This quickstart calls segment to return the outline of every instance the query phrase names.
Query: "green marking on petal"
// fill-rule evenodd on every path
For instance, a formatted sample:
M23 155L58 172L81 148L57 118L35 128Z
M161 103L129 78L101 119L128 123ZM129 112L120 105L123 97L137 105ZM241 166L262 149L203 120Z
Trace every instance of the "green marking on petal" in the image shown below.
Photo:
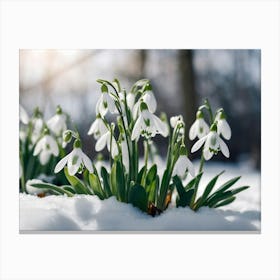
M76 154L72 159L72 165L74 165L78 162L78 158L79 158Z

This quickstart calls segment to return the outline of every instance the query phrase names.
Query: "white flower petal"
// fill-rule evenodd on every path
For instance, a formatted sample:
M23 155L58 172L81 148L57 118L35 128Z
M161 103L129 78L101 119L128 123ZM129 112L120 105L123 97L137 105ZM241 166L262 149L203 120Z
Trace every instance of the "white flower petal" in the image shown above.
M98 119L96 119L91 125L89 131L88 130L88 135L90 135L94 133L98 130Z
M196 138L197 134L197 122L198 124L197 119L192 125L189 131L189 138L190 140L194 140Z
M44 137L40 140L39 140L35 147L33 154L33 156L37 156L41 151L43 148L44 143L45 145L45 139Z
M85 166L91 174L92 172L93 174L93 168L92 161L90 159L86 154L82 152L82 160Z
M188 169L189 172L192 177L195 177L195 169L192 162L191 162L187 156L186 157L186 161Z
M50 158L51 154L48 150L42 150L39 156L40 163L43 165L47 164Z
M20 105L19 106L19 115L20 121L24 124L28 124L29 120L29 117L24 108Z
M224 155L225 157L229 158L230 152L229 154L229 150L225 142L219 137L218 136L218 140L220 147L221 151Z
M82 152L80 148L74 148L74 149L69 155L68 161L67 164L68 171L71 176L75 175L79 169L80 166L82 162L82 158L81 155Z
M154 95L152 91L148 91L144 93L143 100L147 105L150 112L153 113L156 111L157 103Z
M225 119L223 119L218 122L218 133L222 135L225 139L229 140L231 137L231 129L228 123Z
M131 111L132 109L133 111L133 107L135 102L135 95L131 93L128 93L127 96L127 104Z
M191 150L192 154L193 153L200 149L202 145L203 145L207 138L207 136L204 136L204 137L198 140L193 146Z
M109 133L110 135L110 131L108 131L108 132L101 136L96 143L95 148L95 149L97 152L103 150L106 145L107 140L108 136Z
M142 122L144 121L142 115L140 115L137 120L133 128L131 139L132 140L138 139L140 135L141 131Z
M127 144L125 140L124 139L121 143L122 156L122 160L127 172L129 171L129 157Z
M203 155L205 160L207 160L211 159L214 153L209 150L209 148L206 149L205 147L203 150Z
M202 118L198 119L197 128L197 135L200 139L201 138L208 134L209 130L209 128L207 124L204 119L200 119Z
M154 115L151 116L156 126L156 128L158 132L159 133L163 136L165 137L168 136L168 132L169 133L167 124L161 120L161 119Z
M175 164L173 173L173 177L174 175L178 175L179 177L183 177L185 173L187 168L185 159L183 158L185 157L180 156Z
M54 156L58 156L59 152L59 149L57 143L54 139L54 138L49 135L46 135L47 139L46 142L50 145L51 151L51 152Z
M59 161L55 167L54 172L55 173L57 173L63 169L66 164L68 160L69 154L67 155Z

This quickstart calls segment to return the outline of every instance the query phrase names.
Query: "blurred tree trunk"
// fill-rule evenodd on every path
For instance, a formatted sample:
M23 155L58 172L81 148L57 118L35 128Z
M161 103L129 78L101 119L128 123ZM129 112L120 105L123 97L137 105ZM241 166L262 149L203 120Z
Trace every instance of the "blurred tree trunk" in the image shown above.
M145 49L141 49L140 51L139 49L139 79L141 79L145 78L145 67L147 55L147 51Z
M183 104L182 104L184 111L183 115L186 125L186 132L188 133L189 129L193 122L194 122L197 108L197 95L195 91L195 76L193 66L193 50L180 50L178 54L179 64L179 82L180 96L181 94ZM190 142L187 134L186 136L186 144L189 149L190 147Z

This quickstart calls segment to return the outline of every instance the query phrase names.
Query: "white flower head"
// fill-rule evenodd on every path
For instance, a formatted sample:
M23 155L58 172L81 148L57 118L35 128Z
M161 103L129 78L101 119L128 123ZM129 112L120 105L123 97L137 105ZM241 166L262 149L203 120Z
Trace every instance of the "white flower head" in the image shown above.
M67 129L66 120L66 116L62 111L61 107L59 106L57 106L56 114L51 118L47 121L47 125L50 130L57 136L61 136L64 130L65 131Z
M194 145L191 150L192 153L196 152L204 143L203 154L203 155L206 161L207 160L211 159L213 155L218 153L220 151L222 152L224 156L228 158L230 154L229 155L229 150L226 144L221 138L217 132L217 126L215 122L211 127L209 133L205 136L198 140Z
M154 113L155 113L157 106L157 102L153 93L151 89L150 84L147 89L140 98L135 104L133 108L133 117L135 120L140 112L140 106L142 102L146 103L148 108L149 112Z
M140 113L138 118L135 123L132 133L132 135L131 139L133 140L137 139L138 140L140 136L141 135L148 139L155 136L156 134L160 134L165 137L168 135L168 128L165 122L164 122L159 118L150 112L146 103L142 102L141 101L140 108Z
M179 157L176 162L174 166L173 172L173 176L178 175L179 177L183 177L186 173L187 170L193 178L194 176L195 178L195 171L194 167L192 163L189 159L187 155L187 151L185 145L181 145L180 149L180 153Z
M108 129L104 122L103 118L102 120L100 113L96 118L94 122L92 124L88 132L88 135L93 135L95 139L98 139L108 131Z
M20 105L19 106L19 117L20 121L24 124L28 124L29 121L29 117L27 113L24 108Z
M40 137L41 136L44 125L44 122L42 118L42 114L37 106L34 111L34 115L32 119L31 118L32 132L31 140L32 144L35 144Z
M35 156L39 155L39 159L41 164L44 165L48 162L51 156L51 155L58 156L59 152L59 149L57 143L53 137L48 134L45 134L37 143L35 146L34 153L33 151L33 156ZM45 133L48 133L47 129Z
M112 135L111 130L106 127L107 132L106 132L100 137L96 143L95 148L96 151L98 152L104 149L107 144L107 148L113 158L118 155L118 148L117 143L115 139L114 135Z
M218 134L223 136L225 139L229 140L231 137L231 129L227 121L226 122L226 117L224 112L222 109L217 115L215 119L215 120L217 123L217 130Z
M98 100L96 106L96 115L100 114L103 118L107 113L108 111L109 110L112 114L117 113L117 109L113 97L109 94L107 86L104 83L101 87L102 95L101 93L101 97Z
M206 135L207 135L209 131L209 127L205 121L203 117L203 115L202 111L199 110L196 115L196 119L194 123L192 125L189 131L189 136L190 140L194 140L197 136L200 139Z
M93 166L91 161L87 155L82 151L81 147L81 143L79 139L76 139L74 143L72 152L71 152L59 161L56 166L54 172L57 173L63 169L66 164L67 164L68 171L71 176L74 176L79 170L79 169L84 167L91 173L93 173Z
M177 115L179 116L172 116L170 119L170 124L172 128L175 128L176 126L181 124L184 125L184 123L183 116L181 115Z
M127 172L129 171L129 156L127 143L124 138L123 140L122 138L121 145L122 157L123 165L124 165Z

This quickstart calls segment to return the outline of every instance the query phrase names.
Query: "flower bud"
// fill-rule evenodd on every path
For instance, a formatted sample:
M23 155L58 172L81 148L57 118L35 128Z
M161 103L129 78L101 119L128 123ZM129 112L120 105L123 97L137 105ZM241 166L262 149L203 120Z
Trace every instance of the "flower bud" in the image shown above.
M72 134L70 130L67 130L63 132L63 141L67 143L69 143L70 142L72 138Z

